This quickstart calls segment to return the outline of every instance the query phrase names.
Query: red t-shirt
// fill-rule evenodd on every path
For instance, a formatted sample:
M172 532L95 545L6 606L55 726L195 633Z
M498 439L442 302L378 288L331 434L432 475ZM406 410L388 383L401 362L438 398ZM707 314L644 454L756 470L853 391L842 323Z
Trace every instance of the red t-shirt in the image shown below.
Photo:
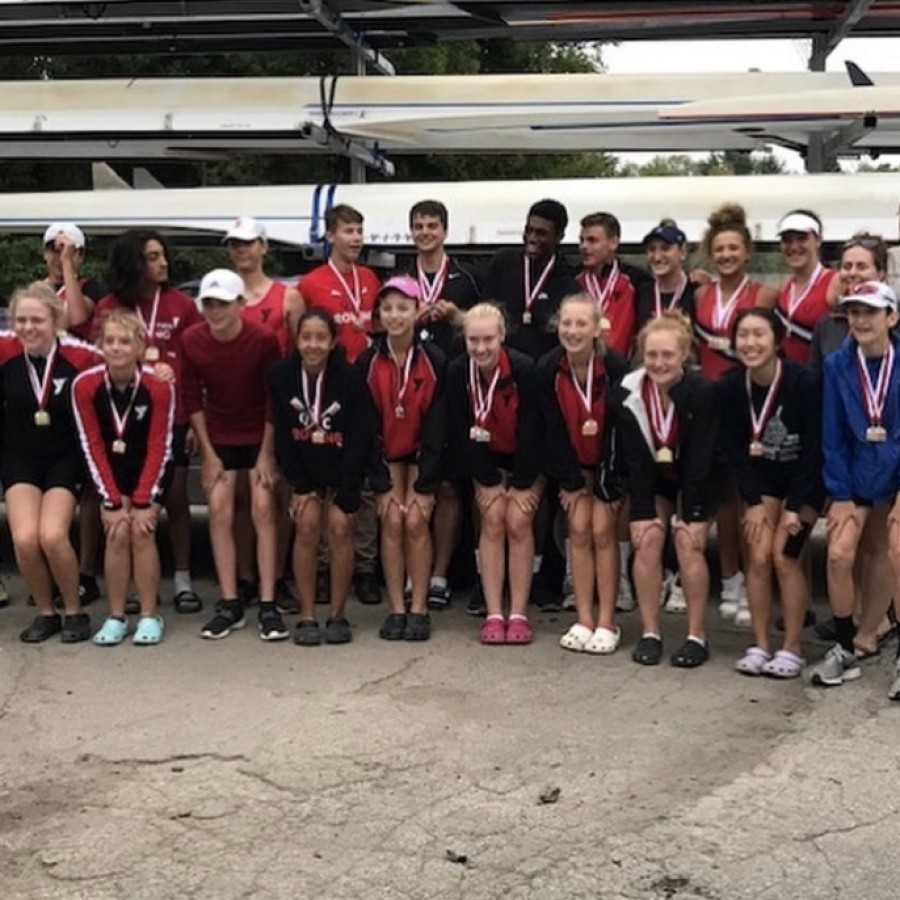
M728 315L726 320L717 324L713 314L717 299L716 284L709 285L696 297L695 320L695 332L698 338L698 359L702 374L715 381L737 365L731 344L731 338L735 320L739 312L757 305L758 297L762 284L749 279L741 290L740 295ZM727 342L727 348L717 349L710 340Z
M181 338L189 327L204 321L193 299L180 291L169 288L161 291L152 335L148 335L148 346L154 346L160 351L159 361L171 366L175 374L175 424L187 424L188 416L184 408L182 385L182 365ZM116 309L130 311L130 307L124 306L115 294L108 294L95 305L93 321L93 339L98 341L102 319L110 312ZM142 320L149 331L153 310L153 297L140 301L138 307Z
M242 317L245 321L269 328L277 335L282 355L287 356L291 349L291 337L289 333L285 307L285 299L287 288L283 283L272 281L267 292L257 303L252 304L246 303L242 310Z
M776 307L776 313L785 325L788 333L784 342L784 353L786 357L802 364L809 364L811 354L810 347L813 329L819 320L829 314L830 309L827 299L829 287L837 274L834 270L822 268L816 276L808 291L804 296L805 285L797 287L790 278L781 287ZM792 296L798 304L792 315L790 311Z
M575 276L578 283L593 297L602 317L609 320L610 328L602 334L603 344L612 348L627 358L630 354L635 336L637 316L636 301L636 288L629 275L616 265L604 267L603 271L598 275L583 269Z
M374 305L381 284L374 271L364 266L354 265L351 272L343 273L343 284L331 265L325 264L314 269L302 278L302 287L297 284L307 309L316 308L322 309L334 317L338 330L337 342L344 347L349 361L353 363L369 344L368 334L372 331ZM347 289L354 290L357 282L359 286L359 313L355 309Z
M269 367L280 358L277 338L271 330L245 321L237 337L230 341L220 341L212 335L208 324L204 321L187 329L181 343L183 358L183 397L187 414L205 411L208 432L212 443L227 446L261 444L266 418L267 394L266 380Z

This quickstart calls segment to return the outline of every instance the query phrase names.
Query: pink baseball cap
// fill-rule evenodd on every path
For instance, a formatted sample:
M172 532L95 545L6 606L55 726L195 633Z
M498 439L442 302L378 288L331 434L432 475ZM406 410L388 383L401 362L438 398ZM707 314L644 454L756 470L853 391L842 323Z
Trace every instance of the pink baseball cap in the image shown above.
M407 275L395 275L388 279L381 287L378 292L377 299L380 299L386 293L391 290L396 291L417 302L421 302L422 298L421 288L417 280L411 276Z

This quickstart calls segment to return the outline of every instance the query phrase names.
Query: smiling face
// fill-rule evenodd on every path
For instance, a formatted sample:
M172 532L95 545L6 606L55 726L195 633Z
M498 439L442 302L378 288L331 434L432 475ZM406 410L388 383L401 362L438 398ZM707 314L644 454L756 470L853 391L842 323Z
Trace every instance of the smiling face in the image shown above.
M646 248L647 261L652 274L657 279L672 275L682 270L686 257L686 249L683 245L669 244L658 238L650 241Z
M559 310L558 327L558 335L560 343L569 355L577 357L587 356L593 350L595 341L600 335L600 316L592 299L588 298L570 298L563 301Z
M56 335L57 320L50 307L40 300L32 297L24 296L17 300L13 313L13 328L26 353L37 356L47 354L52 346Z
M422 254L433 252L442 248L447 237L447 232L438 216L417 213L412 218L412 234L413 242L418 252Z
M304 366L311 371L318 372L324 367L335 342L328 325L320 318L316 316L311 316L303 321L299 330L296 343L297 348Z
M712 238L710 247L713 264L721 277L741 277L750 259L750 251L740 232L734 231L721 231Z
M644 340L642 361L649 378L662 389L667 389L680 380L683 376L688 354L684 336L674 329L662 328L648 332Z
M555 253L561 240L562 236L558 234L555 224L551 221L535 215L530 215L527 220L523 235L525 248L525 255L532 259L544 259Z
M581 228L579 239L579 248L582 264L588 268L595 268L612 262L615 258L619 245L619 239L607 233L607 229L600 225L594 225Z
M229 256L237 272L254 272L261 268L267 251L267 245L265 241L258 238L251 241L247 241L231 238L226 243Z
M478 316L476 317L467 317L464 328L467 353L480 369L487 371L493 370L497 365L505 334L499 316Z
M789 231L783 233L780 238L780 247L783 258L793 272L807 272L814 268L819 259L821 244L821 238L813 232L799 232Z
M418 305L415 300L396 290L389 290L380 297L378 305L378 314L382 325L389 337L398 338L406 337L412 334L415 325Z
M230 335L241 318L242 303L238 301L226 301L208 297L201 299L202 311L213 335L219 337Z
M846 248L842 254L839 273L844 293L848 293L853 287L868 281L880 281L883 277L884 273L877 268L873 252L860 244L855 244Z
M880 354L888 341L890 329L897 323L898 316L896 312L874 307L861 303L854 302L843 305L847 312L848 322L851 336L855 339L865 354Z
M132 370L143 356L145 348L144 342L137 333L137 329L129 329L119 323L113 322L108 322L103 325L101 335L100 348L108 365L111 370Z
M754 315L746 315L741 320L736 330L735 337L735 347L738 357L743 365L749 369L758 369L763 367L771 361L777 352L777 341L771 323L762 316Z

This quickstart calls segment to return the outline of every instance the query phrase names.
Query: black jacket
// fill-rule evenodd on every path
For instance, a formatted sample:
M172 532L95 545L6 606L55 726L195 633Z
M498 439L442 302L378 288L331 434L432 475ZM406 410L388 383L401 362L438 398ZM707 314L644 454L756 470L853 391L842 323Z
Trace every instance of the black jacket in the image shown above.
M686 370L681 381L671 389L670 396L675 406L679 430L679 441L675 462L675 469L681 496L681 518L688 523L709 520L717 507L720 493L721 477L718 450L720 407L716 385L696 371ZM613 390L616 417L622 432L622 443L631 503L630 517L633 522L656 518L655 496L658 474L651 424L641 394L641 387L646 374L643 368L628 374Z

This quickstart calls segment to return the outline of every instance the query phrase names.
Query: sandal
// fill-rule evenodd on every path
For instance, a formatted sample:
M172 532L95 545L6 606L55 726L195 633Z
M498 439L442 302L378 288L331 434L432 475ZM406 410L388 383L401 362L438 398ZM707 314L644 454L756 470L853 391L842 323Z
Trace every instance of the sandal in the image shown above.
M780 650L774 654L773 658L762 667L762 673L773 678L784 679L790 679L800 676L806 663L805 659L790 651Z
M707 662L710 656L709 648L707 642L701 643L699 641L688 638L683 644L671 657L671 663L674 667L685 668L695 668L700 666Z
M488 617L482 624L479 631L479 641L485 645L498 645L505 644L507 640L507 626L505 621L500 617Z
M203 602L199 595L193 590L185 590L177 593L173 599L173 604L177 613L182 614L190 614L200 612L203 608Z
M119 644L126 638L128 631L128 626L127 621L110 617L105 620L101 627L93 637L93 643L98 646L114 646Z
M640 664L649 666L658 665L661 661L663 649L663 644L661 638L650 635L641 637L632 653L632 660Z
M533 641L533 629L530 623L526 618L514 617L509 619L506 629L506 644L524 645L529 644Z
M559 643L562 648L575 652L584 652L586 645L594 637L594 630L578 623L574 623L560 639Z
M161 615L153 615L151 616L141 617L133 638L133 644L141 646L159 645L162 642L165 629L165 624Z
M584 652L599 655L608 655L613 653L619 646L621 639L621 629L617 627L613 630L603 627L598 627L593 633L592 637L584 644Z
M757 646L751 646L746 650L744 654L735 664L735 670L741 674L752 676L757 676L761 674L765 671L765 667L773 658L769 652Z

